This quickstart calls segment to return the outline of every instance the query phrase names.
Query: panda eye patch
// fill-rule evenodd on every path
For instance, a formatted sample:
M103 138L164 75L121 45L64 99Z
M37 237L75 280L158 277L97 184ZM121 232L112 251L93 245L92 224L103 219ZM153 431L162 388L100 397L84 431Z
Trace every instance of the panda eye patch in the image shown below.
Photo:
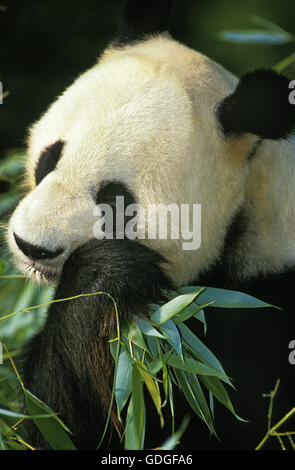
M125 215L125 211L126 207L132 204L136 204L136 197L129 189L126 185L120 182L116 181L103 181L96 196L96 204L106 204L112 207L112 211L113 215L112 223L113 233L117 233L121 230L117 225L118 218L122 216L124 220L124 230L127 223L132 217ZM122 206L117 206L117 196L120 197L124 197ZM106 230L106 227L103 227L103 230Z
M64 141L58 140L53 144L45 148L42 152L39 159L37 166L35 170L35 179L37 186L41 182L44 177L55 169L56 166L61 155L62 150L64 146Z

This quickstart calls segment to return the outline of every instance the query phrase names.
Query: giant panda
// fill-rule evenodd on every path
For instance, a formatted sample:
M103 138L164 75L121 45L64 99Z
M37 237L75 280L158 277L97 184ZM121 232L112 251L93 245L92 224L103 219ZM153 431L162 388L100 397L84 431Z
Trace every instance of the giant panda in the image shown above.
M200 285L243 290L283 309L224 311L211 308L207 316L208 334L204 341L218 356L238 390L231 395L237 412L250 422L239 422L224 408L216 406L215 416L218 439L211 437L201 421L193 418L179 445L189 449L233 449L254 448L267 429L267 400L261 396L272 389L278 377L282 380L274 411L278 419L294 405L295 369L288 361L288 343L295 338L293 303L287 300L293 290L295 255L295 140L290 135L295 123L295 108L288 99L290 93L289 80L271 70L255 70L238 79L214 61L174 40L167 31L173 1L165 0L126 0L122 13L122 22L117 36L90 70L81 75L49 108L29 130L25 179L27 193L12 214L8 231L8 242L15 261L20 270L36 281L54 283L56 300L84 293L103 291L110 293L116 301L121 321L126 321L137 312L144 312L146 305L160 300L164 288L177 288L183 285ZM44 327L24 348L22 372L25 386L54 410L71 430L74 443L81 449L95 449L105 425L113 377L113 363L108 342L115 320L112 301L104 296L91 296L50 305ZM201 243L197 250L184 250L181 239L159 239L95 238L93 232L95 205L103 203L114 204L117 195L146 209L151 204L202 204ZM148 447L156 446L169 432L150 422ZM117 433L119 424L113 412L111 436L104 446L111 448L121 447ZM29 429L31 441L37 448L46 448L46 444L33 424ZM184 413L190 413L180 393L175 417L181 422Z

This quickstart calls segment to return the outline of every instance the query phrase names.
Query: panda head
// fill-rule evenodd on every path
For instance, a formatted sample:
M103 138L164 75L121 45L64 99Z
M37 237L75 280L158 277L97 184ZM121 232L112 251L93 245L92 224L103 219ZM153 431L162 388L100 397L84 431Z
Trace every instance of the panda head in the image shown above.
M182 249L182 238L162 240L139 240L161 254L168 262L166 269L171 280L176 284L190 281L218 258L231 220L243 202L249 166L248 157L261 139L282 139L290 132L294 123L294 108L288 103L288 80L271 71L258 71L245 75L240 81L213 61L173 40L167 32L169 12L172 2L168 0L154 1L130 0L126 2L120 34L101 56L96 65L78 78L50 107L29 132L25 178L28 191L14 212L9 225L8 239L11 250L20 269L35 279L56 281L60 276L64 262L75 249L93 238L94 210L97 203L112 202L117 194L146 208L153 204L202 204L202 240L200 248L191 252Z

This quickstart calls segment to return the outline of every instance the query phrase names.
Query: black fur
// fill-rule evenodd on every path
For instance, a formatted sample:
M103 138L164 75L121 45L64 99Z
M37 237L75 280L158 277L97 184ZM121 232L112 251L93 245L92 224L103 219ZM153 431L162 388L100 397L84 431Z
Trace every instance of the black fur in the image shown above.
M34 260L47 259L51 259L55 258L61 254L62 254L64 250L62 248L54 250L55 251L49 250L44 248L27 242L14 233L14 238L16 243L21 251L28 257Z
M60 157L65 143L60 140L44 149L40 156L37 166L35 170L35 179L37 186L47 174L54 170L57 164Z
M155 35L168 30L171 12L174 1L170 0L127 0L123 8L121 23L118 36L114 43L115 47L123 47L128 44L140 41L151 35Z
M24 384L28 389L51 407L73 432L73 440L79 449L96 449L105 425L110 399L113 375L113 361L110 354L108 341L111 334L115 334L115 315L113 302L106 295L96 295L63 302L54 303L50 306L45 327L27 344L23 369ZM162 273L160 265L164 260L148 248L128 240L106 240L98 241L94 239L76 250L69 258L65 264L60 282L55 293L55 299L67 298L83 293L108 292L116 300L121 323L127 321L133 313L143 311L145 303L160 298L160 287L169 287L169 282ZM34 424L28 424L31 441L38 448L48 447ZM120 425L113 412L112 421L117 430ZM118 439L113 435L112 448L118 445Z
M207 309L206 315L208 331L204 342L216 355L220 360L227 374L231 377L236 390L229 390L229 395L238 414L250 422L245 423L237 421L229 412L217 402L215 406L215 418L216 430L220 440L209 438L203 425L194 420L183 439L183 444L188 447L191 445L198 449L225 450L235 450L239 449L250 450L255 448L266 433L269 402L263 395L273 390L277 379L281 379L278 392L275 398L272 416L272 426L276 423L288 412L294 407L295 366L289 363L288 358L290 351L288 347L291 340L295 338L295 319L291 294L294 289L295 277L295 269L267 279L257 278L238 286L234 283L226 286L246 292L272 304L280 306L283 310L278 310L274 308L252 309L227 309L213 308ZM223 279L215 277L213 283L209 279L199 284L215 287L224 287ZM280 446L276 438L271 438L264 448L279 450ZM291 421L282 430L292 430L295 422ZM190 437L189 433L198 435L198 439L194 444ZM190 322L191 329L196 327Z
M217 114L219 122L225 135L244 133L252 133L262 138L275 139L285 138L292 130L295 125L295 106L289 102L289 80L285 77L271 70L265 70L261 69L244 75L241 79L234 93L225 98L218 107Z
M136 198L134 194L130 191L126 185L121 182L113 180L115 181L103 181L100 186L98 193L96 195L95 200L97 205L103 204L107 204L112 207L112 219L109 225L111 227L112 233L116 234L117 239L120 233L122 238L124 238L124 235L128 221L132 219L132 216L125 216L126 207L132 204L136 204ZM117 196L124 197L124 201L122 207L116 204L117 200ZM124 220L124 227L120 227L117 220L121 218ZM106 214L103 216L106 217Z
M247 217L243 211L239 211L234 218L226 236L223 251L217 263L192 284L237 290L247 293L273 305L280 306L282 311L274 308L252 309L230 309L210 308L205 311L208 327L205 343L218 357L237 390L230 393L231 399L238 414L249 421L248 423L239 422L218 403L215 407L215 416L216 430L220 440L209 439L202 425L194 420L184 438L185 445L200 449L217 450L254 449L266 433L269 400L261 396L274 388L276 379L280 379L279 390L274 402L272 424L280 420L294 405L295 367L288 362L289 343L295 336L295 319L292 295L295 282L295 269L290 269L275 275L257 276L242 281L238 279L236 271L241 266L234 266L231 262L231 253L235 248L248 225ZM277 439L272 438L267 442L266 449L280 449ZM198 442L194 444L188 433L198 435ZM196 326L191 322L190 326L193 330ZM292 422L287 428L292 430Z

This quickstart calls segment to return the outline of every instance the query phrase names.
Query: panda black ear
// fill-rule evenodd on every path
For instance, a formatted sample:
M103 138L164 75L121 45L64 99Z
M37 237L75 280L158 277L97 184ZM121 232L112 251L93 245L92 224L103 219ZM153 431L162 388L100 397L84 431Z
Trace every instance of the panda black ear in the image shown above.
M289 80L285 77L271 70L265 70L261 69L244 75L239 82L235 91L224 99L219 105L217 111L218 120L221 125L223 132L226 136L231 135L245 133L252 133L262 138L275 139L285 138L292 130L295 125L295 105L289 101L289 96L291 92L289 85Z
M121 23L119 30L119 34L115 41L115 46L122 46L142 40L147 36L161 33L168 30L172 8L175 0L128 0L124 2Z

